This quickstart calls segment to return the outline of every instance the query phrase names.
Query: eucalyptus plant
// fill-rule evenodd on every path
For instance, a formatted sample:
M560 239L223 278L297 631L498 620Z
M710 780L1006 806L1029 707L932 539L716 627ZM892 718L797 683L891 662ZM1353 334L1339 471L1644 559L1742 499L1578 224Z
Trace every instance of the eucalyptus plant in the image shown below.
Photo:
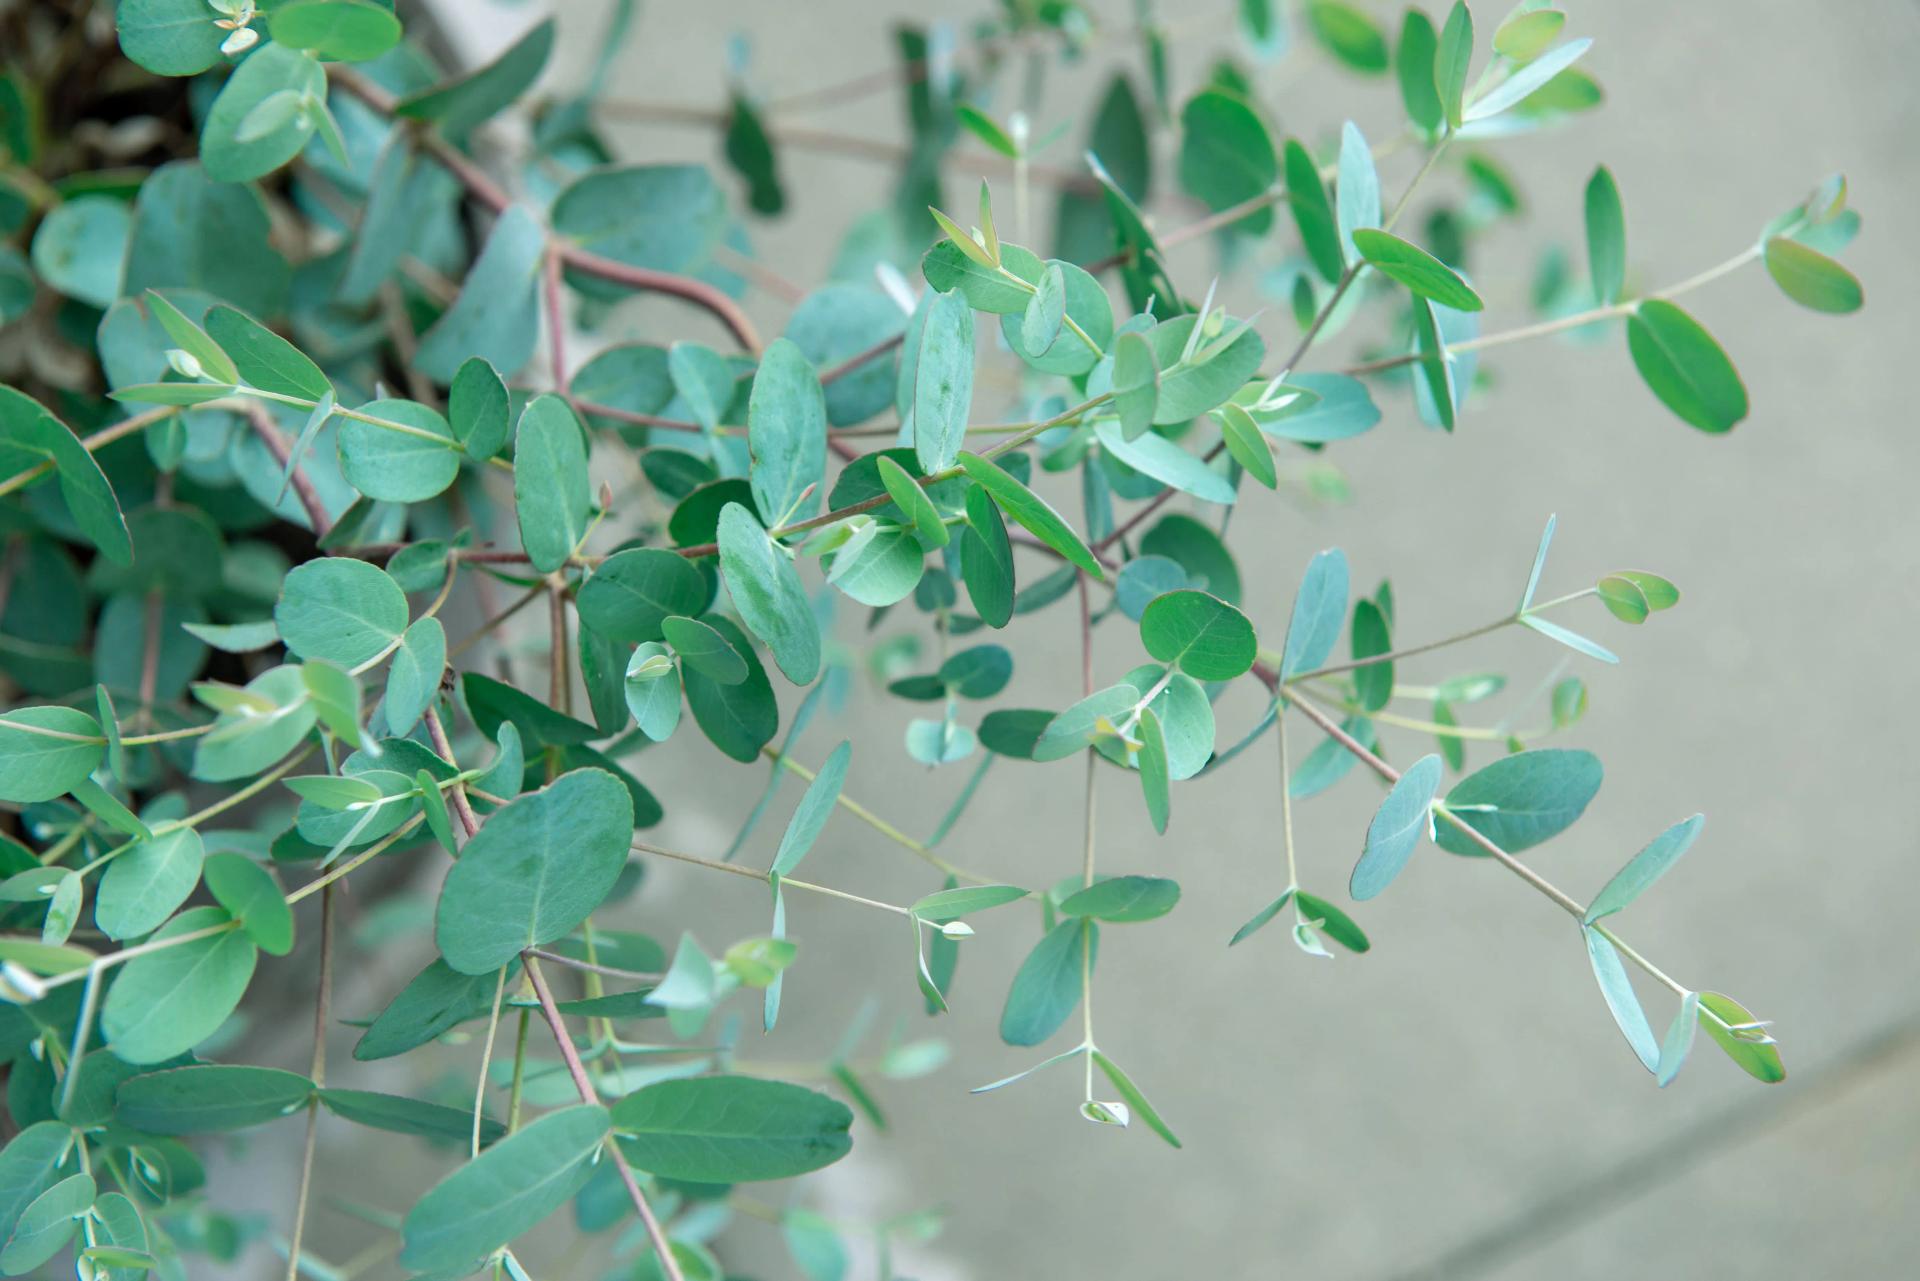
M624 110L607 72L633 15L620 3L585 79L541 89L555 30L543 20L486 66L443 70L376 0L121 0L112 33L81 4L8 9L0 110L0 398L0 803L0 1059L9 1064L0 1170L0 1274L23 1275L66 1256L82 1278L183 1277L264 1239L294 1275L560 1275L522 1236L566 1205L623 1277L718 1278L732 1223L771 1220L813 1281L843 1277L857 1236L889 1276L893 1246L938 1229L931 1211L848 1225L744 1187L819 1170L886 1127L882 1097L947 1053L912 1024L946 1010L964 951L1025 950L999 1021L1027 1076L1096 1123L1179 1144L1180 1081L1138 1084L1121 1065L1144 1033L1093 991L1100 948L1145 946L1179 899L1175 785L1232 768L1276 832L1274 869L1217 934L1239 964L1268 968L1372 947L1358 914L1415 856L1499 865L1563 912L1634 1059L1664 1087L1701 1031L1755 1080L1785 1077L1768 1025L1735 999L1668 973L1617 922L1700 837L1700 815L1667 825L1586 900L1550 881L1526 853L1572 827L1597 793L1602 764L1572 739L1588 701L1578 665L1617 662L1594 628L1642 624L1680 602L1675 584L1647 570L1564 575L1543 532L1526 575L1462 585L1497 602L1481 627L1437 639L1337 549L1234 549L1226 519L1237 503L1340 498L1339 446L1367 431L1465 431L1485 354L1549 334L1625 343L1654 412L1717 435L1749 413L1741 377L1683 297L1757 260L1793 303L1835 314L1860 308L1862 287L1835 259L1860 226L1836 177L1677 284L1635 280L1621 190L1603 165L1584 189L1584 263L1554 252L1532 276L1534 315L1487 321L1485 241L1521 203L1501 141L1577 122L1602 96L1562 10L1528 0L1492 25L1463 3L1382 26L1367 5L1240 3L1240 49L1175 96L1172 29L1143 1L1131 27L1103 27L1076 4L1005 3L977 28L901 27L895 73L767 103L737 56L722 110L680 113L715 132L730 169L620 160L602 132ZM847 231L831 281L800 290L753 254L757 220L784 215L806 147L863 142L787 131L782 112L880 90L900 94L910 132L891 196ZM785 985L809 981L788 909L889 914L909 927L872 983L891 1034L863 1020L802 1083L764 1078L739 1047L776 1028ZM1086 812L1084 848L1011 884L974 871L951 833L994 769L1053 769ZM432 963L365 1009L335 1004L339 892L352 877L373 944L408 933L378 915L412 883L435 885ZM859 792L859 759L901 743L828 744L834 708L863 680L920 707L903 747L928 773L914 811L946 814L923 839ZM1376 140L1332 115L1281 141L1262 97L1296 40L1398 96L1399 127ZM356 1206L353 1187L312 1187L317 1130L338 1125L437 1148L445 1174L407 1207ZM676 850L647 839L664 806L646 781L661 752L690 752L756 801L728 849ZM233 1214L201 1162L209 1135L304 1124L297 1199L270 1223ZM899 904L801 876L809 851L846 823L866 824L925 866L925 895ZM642 873L663 859L765 886L710 948L648 897ZM1428 661L1515 626L1566 660L1503 716L1482 711L1506 676ZM245 1014L272 1016L265 978L314 995L308 1071L246 1063ZM1138 821L1172 837L1153 867L1103 866L1091 818L1098 789L1138 789ZM1036 707L1001 706L1021 645L1079 645L1083 680ZM1175 279L1165 251L1204 236L1274 304L1236 317L1207 279ZM1357 772L1381 789L1344 788L1354 849L1295 851L1293 809ZM1058 63L1099 53L1118 68L1084 116L1044 114L1038 90ZM370 1064L442 1045L460 1071L408 1097L371 1089ZM321 1202L376 1226L386 1246L342 1259L317 1220ZM643 341L611 340L631 294L665 295ZM1292 595L1285 632L1260 636L1244 607ZM1126 670L1095 663L1095 628L1126 634ZM1368 358L1344 369L1316 353L1344 329ZM741 858L755 829L784 827L767 867ZM358 1035L347 1063L324 1053L339 1025Z

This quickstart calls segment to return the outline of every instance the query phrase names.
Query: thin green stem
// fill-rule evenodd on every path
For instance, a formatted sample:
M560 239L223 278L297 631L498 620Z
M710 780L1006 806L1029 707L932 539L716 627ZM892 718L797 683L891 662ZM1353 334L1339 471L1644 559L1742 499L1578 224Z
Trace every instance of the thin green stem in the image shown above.
M1632 299L1590 309L1585 311L1448 344L1446 350L1450 356L1548 336L1632 314L1644 299ZM1683 295L1721 278L1758 259L1764 251L1762 246L1754 245L1727 260L1676 284L1647 294L1644 298L1666 300ZM1409 352L1347 367L1343 372L1356 375L1385 371L1423 359L1420 352Z

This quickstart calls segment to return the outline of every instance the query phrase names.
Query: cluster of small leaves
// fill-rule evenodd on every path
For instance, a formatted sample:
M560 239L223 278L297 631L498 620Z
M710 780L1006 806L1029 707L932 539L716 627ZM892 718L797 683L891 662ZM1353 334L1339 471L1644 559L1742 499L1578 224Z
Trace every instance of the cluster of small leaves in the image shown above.
M1503 137L1568 124L1602 97L1560 9L1524 0L1485 37L1465 3L1384 29L1356 5L1308 0L1297 28L1353 72L1397 84L1404 134L1376 147L1350 121L1326 136L1277 140L1257 88L1292 33L1274 4L1239 5L1247 61L1222 61L1176 103L1164 27L1103 34L1076 5L1010 6L960 74L944 28L902 31L908 159L888 205L849 231L835 271L764 345L740 309L754 216L784 212L796 160L738 63L721 123L740 198L702 166L619 163L595 125L627 5L580 92L534 97L555 37L544 21L486 66L445 75L376 0L121 0L118 44L199 147L128 167L59 140L47 119L93 108L25 63L0 78L0 319L32 334L0 390L0 668L8 710L0 714L0 1043L13 1136L0 1153L0 1274L24 1275L69 1250L82 1278L177 1277L264 1238L312 1275L340 1275L308 1235L309 1198L272 1226L223 1211L198 1155L203 1138L282 1122L347 1123L447 1148L447 1175L406 1208L372 1210L412 1274L527 1276L514 1243L568 1201L581 1231L608 1231L624 1276L720 1277L712 1240L739 1215L774 1217L802 1274L837 1281L863 1235L890 1276L893 1245L938 1230L925 1212L860 1226L752 1202L735 1185L800 1176L846 1156L855 1122L887 1128L877 1081L924 1075L947 1051L893 1030L876 1053L864 1015L807 1085L763 1078L736 1055L746 994L771 1034L797 960L789 900L894 914L913 935L880 999L946 1011L965 939L1038 924L999 1020L1008 1047L1042 1046L1081 1013L1076 1044L978 1093L1081 1058L1088 1120L1177 1134L1095 1036L1089 993L1102 940L1173 912L1182 891L1167 875L1097 871L1094 836L1049 885L1005 885L948 859L949 839L995 763L1083 762L1086 784L1127 777L1154 832L1170 832L1177 785L1273 742L1286 882L1229 940L1241 945L1289 908L1300 952L1372 948L1315 850L1302 887L1290 811L1360 769L1385 787L1346 885L1355 903L1383 893L1422 845L1503 865L1573 917L1607 1006L1638 1060L1665 1086L1700 1028L1752 1077L1784 1078L1767 1026L1730 998L1682 985L1621 939L1612 923L1696 841L1699 815L1664 830L1583 905L1516 857L1572 827L1596 796L1603 769L1591 752L1540 744L1577 726L1589 695L1567 661L1618 659L1561 619L1586 597L1630 625L1679 603L1667 578L1627 569L1542 600L1550 520L1516 608L1462 635L1406 645L1391 584L1360 596L1337 548L1313 554L1296 586L1224 537L1247 482L1304 503L1344 496L1333 447L1376 428L1460 430L1482 350L1537 335L1622 333L1640 379L1685 424L1720 434L1748 415L1747 392L1724 350L1674 298L1757 260L1792 301L1831 314L1861 307L1861 286L1834 258L1860 226L1834 178L1725 262L1668 288L1632 288L1622 197L1604 166L1584 190L1585 279L1557 252L1539 264L1529 324L1484 332L1495 275L1468 268L1521 195L1495 154ZM993 110L1003 44L1024 39L1070 58L1117 34L1137 45L1150 91L1116 74L1084 128L1085 161L1061 184L1051 258L1020 244L985 184L959 217L944 182L968 136L1015 167L1022 240L1036 159L1075 128ZM899 747L952 796L931 836L917 840L853 797L854 745L802 765L800 739L863 671L911 709ZM330 1010L336 887L434 877L433 960L376 1010ZM638 838L664 816L643 754L664 745L770 771L729 850L683 854ZM713 954L689 933L661 944L641 872L666 860L767 883L771 922ZM928 866L927 894L900 906L797 877L833 821L866 823ZM317 1043L308 1073L239 1063L256 971L290 963L318 983ZM1472 669L1410 684L1406 665L1511 624L1563 646L1566 661L1490 724L1506 675ZM574 368L567 344L635 290L704 308L737 342L601 342ZM1171 278L1166 249L1206 233L1259 273L1281 319L1237 316ZM402 1096L338 1084L363 1064L445 1045L483 1046L477 1082ZM1041 707L1001 706L1021 642L1078 631L1087 681ZM1147 217L1158 131L1175 137L1178 185L1212 216L1172 232ZM498 178L469 149L505 110L530 101L531 149ZM807 782L764 871L735 861L791 773ZM1308 370L1315 342L1377 317L1361 366ZM1127 671L1097 671L1090 636L1107 625L1138 645ZM1656 1037L1628 965L1679 999L1669 1030ZM1245 605L1294 592L1279 644L1263 644ZM550 622L534 651L499 643L523 607ZM326 1070L325 1031L355 1025L354 1065ZM1430 737L1434 752L1394 767L1385 732ZM1423 161L1395 191L1375 164L1396 149ZM1018 371L1013 396L986 391L985 364ZM1265 340L1290 314L1300 335L1283 358ZM1286 744L1304 720L1320 739L1296 764ZM1454 193L1416 206L1415 185L1437 174ZM450 601L484 621L450 639ZM1248 722L1223 746L1217 717Z

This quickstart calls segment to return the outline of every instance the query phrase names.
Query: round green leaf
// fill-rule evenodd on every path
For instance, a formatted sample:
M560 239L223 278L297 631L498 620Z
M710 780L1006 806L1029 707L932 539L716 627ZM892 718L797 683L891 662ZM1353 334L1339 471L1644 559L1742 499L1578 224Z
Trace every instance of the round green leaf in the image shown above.
M105 196L83 196L58 204L42 221L34 236L31 251L34 268L49 286L68 296L102 309L110 306L120 295L121 265L131 228L131 218L125 202Z
M1445 797L1445 808L1507 852L1515 852L1537 845L1564 830L1579 818L1600 786L1604 772L1598 758L1585 750L1541 749L1512 754L1488 765L1455 785ZM1486 851L1456 828L1444 822L1438 826L1437 843L1443 848L1460 855L1483 856Z
M61 706L22 707L0 715L0 800L20 804L54 800L88 777L104 761L106 746L99 723L84 712Z
M302 658L318 658L350 668L370 660L399 641L408 626L408 607L404 593L387 573L366 561L348 557L327 557L296 566L284 579L274 613L275 622L289 650Z
M276 43L307 51L327 61L359 62L375 58L399 43L402 25L390 10L364 0L297 0L272 10L269 30Z
M1147 606L1140 623L1141 640L1149 653L1162 662L1174 663L1194 679L1212 681L1233 679L1251 668L1257 653L1257 638L1251 622L1237 609L1218 598L1197 590L1183 589L1160 595Z
M113 858L102 875L95 901L95 924L113 939L134 938L154 930L185 902L199 883L205 855L203 840L194 828L177 828L136 844Z
M257 961L257 945L240 929L224 929L205 937L136 957L120 968L101 1011L100 1024L108 1047L125 1062L139 1064L161 1062L187 1052L218 1030L244 995ZM196 907L181 913L153 934L156 942L227 924L231 918L218 907Z
M243 60L222 87L209 112L201 136L201 160L208 175L221 182L242 182L265 176L284 165L302 150L317 128L317 115L326 99L326 77L317 61L296 49L274 42L259 46ZM283 117L275 110L270 128L266 116L255 114L284 102L291 102L296 108Z
M293 917L282 891L270 872L251 859L237 853L223 852L207 856L201 873L208 890L233 918L240 921L245 934L262 950L272 955L283 956L291 951L294 933Z
M344 416L337 419L337 440L342 476L358 491L370 499L406 503L420 502L444 492L458 476L462 455L447 420L427 406L405 399L380 399L361 406L357 412L398 423L413 431L400 431Z
M596 768L570 771L545 788L520 797L489 818L463 850L444 882L435 916L435 940L449 966L462 974L493 972L527 948L542 945L570 933L608 897L627 861L633 829L633 803L625 786L612 774Z

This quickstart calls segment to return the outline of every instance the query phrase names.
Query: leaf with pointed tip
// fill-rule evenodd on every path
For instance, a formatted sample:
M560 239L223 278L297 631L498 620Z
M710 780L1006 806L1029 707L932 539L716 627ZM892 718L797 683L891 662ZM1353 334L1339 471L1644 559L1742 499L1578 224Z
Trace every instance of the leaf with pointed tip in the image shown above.
M1762 1083L1772 1084L1784 1080L1787 1074L1772 1038L1755 1016L1737 1002L1719 992L1700 992L1699 1022L1710 1036L1736 1065Z
M959 456L960 463L967 473L1006 513L1074 565L1096 579L1105 579L1100 565L1076 532L1050 505L992 460L962 451Z
M1382 217L1380 186L1370 147L1358 127L1350 120L1343 127L1338 163L1336 198L1337 225L1344 251L1344 259L1349 265L1358 260L1359 254L1352 241L1352 233L1357 229L1378 227Z
M1336 283L1344 272L1343 243L1334 208L1319 174L1319 169L1310 152L1298 140L1289 139L1284 148L1284 173L1289 207L1308 256L1326 280Z
M1143 795L1151 823L1157 833L1164 835L1170 815L1169 766L1165 737L1159 717L1150 707L1141 709L1139 726L1141 743L1136 760Z
M1483 310L1484 304L1477 293L1449 267L1424 249L1385 231L1364 228L1354 231L1352 238L1356 249L1367 262L1383 274L1405 286L1418 296L1461 311L1476 312Z
M1750 404L1740 376L1722 348L1700 324L1675 304L1661 299L1645 299L1629 315L1626 328L1629 351L1638 372L1650 390L1681 419L1700 430L1715 434L1727 432L1746 416Z
M1097 955L1098 927L1085 918L1070 918L1059 923L1041 938L1022 964L1011 985L1000 1023L1000 1036L1008 1045L1035 1046L1054 1034L1077 1006L1082 998L1082 947L1088 947Z
M1617 185L1609 169L1603 165L1596 168L1586 187L1584 200L1586 236L1590 274L1596 302L1604 306L1616 302L1624 288L1626 269L1626 232L1622 204Z
M1290 888L1262 909L1236 931L1228 943L1230 947L1259 931L1266 925L1291 901L1295 891Z
M1620 660L1612 652L1579 634L1534 614L1525 614L1519 620L1522 624L1537 632L1592 658L1606 663L1617 664Z
M1183 1144L1145 1096L1119 1066L1097 1050L1090 1050L1090 1054L1095 1065L1099 1067L1129 1107L1137 1114L1168 1144L1178 1150Z
M1311 560L1295 598L1283 651L1280 678L1284 680L1322 666L1337 643L1346 612L1349 592L1349 571L1344 553L1337 547L1318 552Z
M1443 775L1439 756L1429 754L1407 768L1389 792L1369 825L1363 850L1349 881L1352 898L1363 901L1379 895L1398 875L1430 826L1430 808Z
M1636 1055L1650 1073L1658 1070L1659 1050L1642 1006L1634 992L1617 950L1609 940L1594 928L1583 925L1582 930L1594 975L1614 1020Z
M1589 925L1628 906L1678 861L1697 837L1704 823L1704 816L1697 814L1668 828L1640 851L1615 875L1592 901L1583 919Z
M1797 240L1776 234L1765 241L1764 262L1769 275L1789 298L1812 310L1833 314L1844 314L1859 310L1864 303L1864 291L1858 279L1832 258Z
M613 1107L613 1123L621 1147L639 1167L660 1177L699 1183L733 1183L787 1178L819 1169L840 1159L850 1150L852 1111L835 1099L795 1084L740 1076L722 1075L656 1082L629 1093Z
M721 568L732 600L748 630L768 645L783 673L797 685L810 685L819 674L821 661L821 632L796 568L787 550L774 542L744 505L730 502L722 509L717 530Z
M1445 119L1450 128L1457 129L1462 125L1464 117L1464 100L1473 49L1473 18L1464 0L1455 0L1443 27L1436 56L1433 76Z
M1468 124L1487 119L1520 105L1577 61L1592 46L1591 38L1581 38L1547 52L1512 73L1509 77L1469 104L1463 114L1463 122Z
M401 1227L400 1265L414 1272L459 1273L538 1224L585 1185L610 1130L609 1112L598 1105L580 1104L546 1114L458 1168L430 1190L409 1210Z
M790 820L770 869L772 875L784 877L794 871L809 852L839 800L850 760L851 744L844 740L827 759L808 786Z

